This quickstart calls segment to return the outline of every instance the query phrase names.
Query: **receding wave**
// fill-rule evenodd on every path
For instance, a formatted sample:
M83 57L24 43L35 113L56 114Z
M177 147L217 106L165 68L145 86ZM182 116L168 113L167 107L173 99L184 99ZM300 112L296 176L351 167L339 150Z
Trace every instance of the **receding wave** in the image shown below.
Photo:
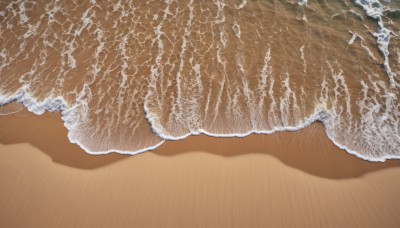
M0 2L0 105L16 102L22 103L29 111L40 114L46 111L61 111L70 141L78 144L89 153L98 154L113 152L134 154L155 148L165 140L175 140L202 133L219 137L245 136L252 133L272 133L278 131L299 129L319 120L325 125L327 135L336 145L361 158L373 161L382 161L389 158L400 158L400 16L400 3L374 0L300 1L193 0L117 1L33 1L15 0Z

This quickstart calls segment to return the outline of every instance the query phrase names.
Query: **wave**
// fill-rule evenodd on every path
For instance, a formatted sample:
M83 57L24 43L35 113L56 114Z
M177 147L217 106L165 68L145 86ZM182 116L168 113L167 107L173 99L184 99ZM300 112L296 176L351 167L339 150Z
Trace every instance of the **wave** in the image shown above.
M154 149L167 140L179 140L191 135L205 134L216 137L244 137L250 134L271 134L278 131L293 131L301 129L316 121L322 122L330 139L339 147L354 155L369 161L381 161L400 158L399 87L400 60L399 41L399 21L386 16L385 12L396 12L397 3L357 0L349 5L345 0L332 3L311 1L286 2L264 1L242 2L217 0L197 2L191 0L179 2L171 0L143 4L133 1L123 1L103 3L88 1L79 5L55 1L34 3L17 1L0 4L1 63L0 68L0 106L13 102L20 102L30 111L39 115L47 111L60 111L70 140L90 154L103 154L113 152L132 155Z

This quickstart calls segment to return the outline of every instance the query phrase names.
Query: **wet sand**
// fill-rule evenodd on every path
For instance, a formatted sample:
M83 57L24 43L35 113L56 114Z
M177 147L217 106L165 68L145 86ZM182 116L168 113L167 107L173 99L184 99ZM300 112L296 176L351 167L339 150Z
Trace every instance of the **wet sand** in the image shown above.
M400 181L400 161L390 161L383 163L370 163L350 155L334 146L326 136L322 125L317 123L297 132L284 132L271 135L254 135L244 138L215 138L203 136L193 136L181 141L166 142L158 149L135 156L127 156L116 154L93 156L84 153L79 147L68 142L65 129L58 113L47 113L41 116L36 116L24 110L13 114L0 117L0 184L0 227L291 227L399 227L400 219L397 215L400 208Z

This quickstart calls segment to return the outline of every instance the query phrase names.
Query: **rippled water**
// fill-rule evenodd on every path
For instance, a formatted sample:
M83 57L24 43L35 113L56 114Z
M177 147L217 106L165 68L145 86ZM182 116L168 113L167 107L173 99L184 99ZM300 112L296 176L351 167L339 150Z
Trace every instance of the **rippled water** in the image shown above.
M103 1L30 1L0 1L0 105L16 102L22 103L31 111L38 114L48 111L61 111L71 142L77 143L88 152L97 154L113 151L133 154L155 148L165 140L182 139L189 135L204 133L215 136L243 136L253 133L270 133L283 130L296 130L316 121L323 122L329 137L340 147L364 159L381 160L400 157L400 1L356 0L327 1L323 0L276 1L270 0L234 1L230 0Z

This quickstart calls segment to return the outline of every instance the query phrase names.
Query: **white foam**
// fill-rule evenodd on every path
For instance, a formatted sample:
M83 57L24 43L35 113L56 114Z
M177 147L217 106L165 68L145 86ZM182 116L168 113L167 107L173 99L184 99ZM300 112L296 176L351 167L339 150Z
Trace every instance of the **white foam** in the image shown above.
M368 150L362 154L348 149L357 147L347 141L335 142L342 139L343 127L347 121L352 119L350 92L343 73L339 64L333 64L324 74L319 98L316 97L316 107L312 115L303 118L298 102L307 95L302 84L300 99L294 94L299 88L292 86L288 71L282 75L283 79L275 81L272 75L271 52L269 46L259 67L259 84L251 85L247 80L247 72L241 38L248 34L244 24L240 27L239 20L234 22L232 28L234 35L239 39L232 41L228 39L232 32L225 21L225 0L213 0L218 11L210 24L217 27L212 33L214 49L210 48L217 66L219 81L217 91L213 91L217 97L211 97L211 90L207 95L206 114L211 113L216 121L217 115L226 115L229 123L236 124L233 120L247 119L249 114L252 125L250 129L235 133L219 134L203 128L199 99L204 93L204 86L201 79L208 69L201 61L192 57L196 53L191 42L192 24L196 22L194 15L195 1L191 0L188 5L189 15L182 27L184 35L178 42L179 58L176 63L178 97L171 98L176 105L172 107L172 116L180 121L190 131L177 136L167 130L168 126L164 126L158 113L150 109L147 99L156 93L164 73L164 62L170 47L164 43L166 35L163 31L170 27L164 26L175 12L169 8L173 1L164 1L167 5L161 14L152 15L153 23L161 22L154 26L153 43L156 55L150 69L150 83L144 106L145 114L154 132L165 139L172 140L182 139L190 135L205 134L217 137L243 137L253 133L270 134L279 131L292 131L301 129L316 121L323 121L328 136L336 145L361 158L373 161L382 161L388 158L398 158L397 156L373 155L377 147L369 154ZM107 148L97 151L91 150L81 143L82 135L71 133L88 120L91 93L89 85L85 84L82 90L73 92L77 97L73 104L67 104L63 97L57 96L53 93L43 101L33 98L28 86L32 75L36 73L35 63L31 70L20 77L20 82L25 85L13 95L0 94L0 105L12 102L20 102L30 111L36 114L42 114L47 111L60 111L65 125L69 131L68 136L71 142L76 143L90 154L104 154L114 152L125 154L136 154L158 147L163 141L136 151L126 151ZM374 141L367 127L378 133L378 143L387 142L392 145L399 145L398 129L390 127L400 125L395 117L399 116L396 95L390 88L375 80L363 78L361 82L362 91L358 103L362 117L361 126L354 138L359 137L364 140ZM127 50L131 33L127 33L118 47L121 55L120 74L118 97L110 98L112 102L118 102L117 110L105 107L112 117L106 126L111 126L120 119L122 107L126 103L125 96L130 80L128 70L131 65ZM76 67L75 51L78 45L74 38L80 35L83 30L91 28L94 22L92 8L88 8L83 14L78 28L71 26L65 33L71 37L65 45L62 53L63 73ZM385 70L390 73L388 48L390 39L390 31L383 27L380 9L382 5L366 4L374 1L360 1L359 4L365 5L367 15L378 20L379 29L374 34L380 49L385 56ZM88 83L93 83L101 69L100 53L105 49L104 31L96 26L95 32L96 38L99 43L94 52L94 60L90 66L93 79ZM376 59L368 46L363 43L364 38L353 32L348 44L353 45L359 37L362 46L372 59ZM234 62L223 55L230 45L228 42L237 43ZM22 38L26 39L36 35L36 25L24 25L27 31ZM50 23L56 22L54 15L59 9L56 4L46 12ZM3 67L14 60L3 49L0 55ZM236 66L235 75L239 84L232 85L229 80L230 66ZM267 119L272 129L265 130L257 124L259 117ZM28 22L24 15L25 10L23 5L16 11L22 23ZM305 44L298 50L306 73ZM157 107L162 111L163 101L159 99L152 99ZM113 6L122 10L122 16L128 16L120 2ZM249 113L240 104L243 99L247 99ZM237 8L241 9L250 3L243 0ZM24 49L26 44L24 41L17 52L18 56ZM333 84L333 97L330 97L329 83ZM106 97L108 91L98 91L99 96ZM219 113L223 104L227 107L224 114ZM128 122L128 112L124 112L124 123ZM302 0L297 3L302 6L307 4L307 0ZM327 102L333 100L333 107L327 108ZM103 129L111 135L111 127L107 127ZM57 80L56 85L63 85L63 79ZM262 93L261 99L257 100L256 92ZM264 111L265 104L269 104L268 112ZM188 95L182 88L187 89L192 93ZM256 30L260 41L263 36ZM51 47L52 43L46 41L46 46ZM357 129L350 124L348 129ZM95 5L97 1L91 0L91 4ZM378 145L382 148L389 148L388 146ZM209 103L217 104L210 108ZM264 97L271 101L265 103ZM327 78L326 74L331 74L331 78ZM252 86L256 86L256 90L252 91ZM101 110L94 110L96 115ZM399 54L398 61L400 65L400 51ZM384 150L388 153L394 151ZM97 123L96 128L101 128ZM169 86L173 83L169 80Z
M298 0L298 5L301 6L307 5L308 1L309 0Z
M306 73L307 71L307 65L304 53L304 49L305 45L302 45L300 49L299 50L301 54L301 59L303 62L303 72Z
M377 20L378 22L378 31L371 34L376 37L379 50L381 51L384 56L384 61L383 65L386 72L389 78L391 86L395 86L394 75L395 75L392 71L389 64L389 47L391 35L391 31L385 28L382 18L382 14L384 11L384 7L379 0L355 0L356 4L362 7L368 16ZM389 0L384 2L390 2Z
M262 67L260 75L260 77L258 85L258 89L260 98L259 101L258 108L260 111L261 112L264 108L264 103L265 105L264 99L267 95L266 87L267 85L267 79L271 76L272 72L272 67L270 62L271 60L271 52L269 46L265 54L263 67Z
M274 79L271 79L270 82L270 86L268 92L269 98L270 96L271 102L269 108L268 115L268 119L270 126L278 126L278 124L276 120L277 112L277 101L276 103L275 97L274 90L273 90L275 82Z
M232 27L233 30L237 38L240 39L241 34L240 25L235 21Z
M225 22L226 19L225 18L224 9L226 5L225 1L223 0L213 0L213 2L217 7L217 16L215 18L214 23L216 24L220 24L224 22Z
M246 132L242 133L220 134L216 134L208 131L204 129L200 129L195 132L191 132L180 136L174 137L168 134L159 124L159 119L148 112L145 107L146 116L151 125L154 132L162 138L169 140L181 140L191 135L196 135L203 134L214 137L245 137L251 134L272 134L277 132L286 131L297 131L309 126L313 123L319 121L323 123L325 127L325 131L328 137L336 146L361 159L373 162L382 162L388 159L400 159L400 155L384 155L379 157L368 154L364 155L357 152L343 145L336 141L334 135L329 113L325 110L317 109L314 114L304 120L304 121L297 125L289 126L274 127L272 130L253 130Z
M363 16L353 10L349 10L348 12L353 15L354 15L361 20L364 20Z
M349 31L352 35L351 39L348 41L348 45L352 45L358 36L357 34L351 31Z
M125 154L130 155L134 155L155 149L165 142L163 140L155 145L154 145L134 151L113 149L95 151L88 148L82 143L80 138L76 136L73 132L79 125L87 120L88 108L84 101L78 97L77 102L72 105L68 105L68 102L62 97L47 98L42 101L39 101L23 88L18 90L13 94L5 94L0 91L0 106L2 106L12 102L17 102L22 104L29 111L37 115L41 115L45 112L60 112L64 125L68 131L68 138L70 142L76 144L82 148L86 153L94 155L99 155L113 153Z
M367 15L375 19L380 20L381 20L381 16L383 11L383 5L378 1L380 0L355 0L355 3L363 8Z
M245 7L247 3L247 0L242 0L241 4L238 6L236 6L237 9L241 9Z
M378 62L377 58L374 55L367 45L364 42L364 38L360 35L354 32L350 31L349 32L351 35L352 33L352 36L348 43L349 46L353 44L358 37L361 41L360 43L362 48L364 49L370 58L376 62Z

